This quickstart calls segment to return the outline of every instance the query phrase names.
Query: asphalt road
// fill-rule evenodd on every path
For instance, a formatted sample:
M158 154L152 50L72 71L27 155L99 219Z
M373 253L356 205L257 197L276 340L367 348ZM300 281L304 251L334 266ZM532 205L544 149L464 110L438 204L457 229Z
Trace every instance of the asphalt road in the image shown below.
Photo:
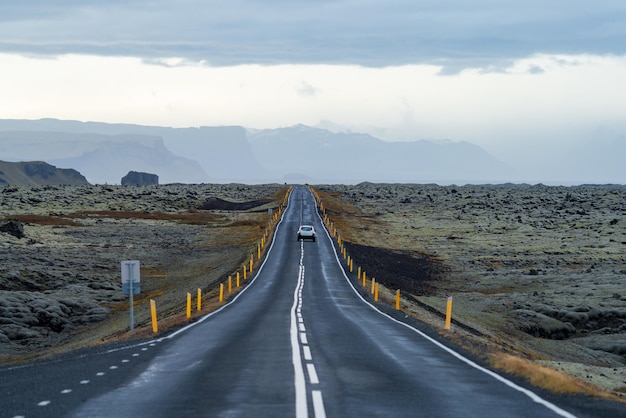
M482 367L422 332L381 312L361 297L346 276L329 236L323 228L311 193L305 187L295 187L266 258L248 286L221 309L178 331L158 340L129 345L109 346L86 350L49 361L0 369L0 417L298 417L603 417L626 416L626 409L620 405L576 397L541 396ZM318 233L317 242L297 242L295 232L301 223L314 225Z

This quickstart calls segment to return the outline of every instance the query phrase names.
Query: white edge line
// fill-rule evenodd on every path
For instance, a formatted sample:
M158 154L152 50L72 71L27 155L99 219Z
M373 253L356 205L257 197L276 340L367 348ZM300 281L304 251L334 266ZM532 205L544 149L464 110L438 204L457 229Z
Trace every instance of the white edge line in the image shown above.
M251 284L256 280L262 271L267 261L276 241L275 238L282 223L285 215L291 203L291 192L287 204L281 218L276 227L272 241L269 248L266 253L261 265L252 278L248 283L235 297L218 309L205 315L195 322L190 324L167 336L161 338L153 341L160 342L167 339L171 339L190 328L199 324L220 312L235 302L245 292L249 289Z
M562 409L531 391L520 386L500 375L492 371L481 366L457 352L432 338L410 325L396 319L380 310L365 299L356 289L347 275L334 247L333 241L317 209L316 213L327 236L331 244L336 261L340 268L344 277L356 295L367 305L373 310L395 322L410 329L425 339L472 367L492 377L510 387L522 393L535 402L544 406L559 415L566 418L576 418L576 416Z

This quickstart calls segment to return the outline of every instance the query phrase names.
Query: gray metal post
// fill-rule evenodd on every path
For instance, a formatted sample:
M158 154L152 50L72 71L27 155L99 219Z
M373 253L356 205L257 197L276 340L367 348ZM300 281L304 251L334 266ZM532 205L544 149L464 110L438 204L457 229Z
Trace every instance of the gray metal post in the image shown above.
M130 332L134 332L134 298L133 293L134 295L133 284L133 263L128 263L129 273L129 281L130 303Z

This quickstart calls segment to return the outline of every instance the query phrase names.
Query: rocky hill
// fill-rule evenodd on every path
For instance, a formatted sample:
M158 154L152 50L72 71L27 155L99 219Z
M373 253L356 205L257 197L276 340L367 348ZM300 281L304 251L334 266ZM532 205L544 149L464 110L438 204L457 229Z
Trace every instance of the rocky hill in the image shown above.
M12 162L0 161L0 185L84 185L89 184L85 177L76 170L59 168L41 161L21 162Z

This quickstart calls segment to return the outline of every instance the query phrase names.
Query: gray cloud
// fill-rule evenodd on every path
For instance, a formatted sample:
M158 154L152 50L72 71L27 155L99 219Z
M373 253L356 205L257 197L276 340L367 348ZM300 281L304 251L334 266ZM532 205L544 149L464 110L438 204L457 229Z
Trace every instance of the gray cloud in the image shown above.
M491 66L535 53L563 53L626 54L626 4L621 0L606 0L601 2L528 0L523 2L484 0L411 1L399 0L289 0L264 1L258 0L231 0L226 2L191 0L174 2L162 0L87 1L71 0L59 1L33 0L26 2L1 2L0 7L0 51L52 55L66 53L137 56L148 60L163 57L180 57L219 66L242 64L314 63L353 64L376 67L406 64L428 63L442 65L450 73L469 66L480 67Z

